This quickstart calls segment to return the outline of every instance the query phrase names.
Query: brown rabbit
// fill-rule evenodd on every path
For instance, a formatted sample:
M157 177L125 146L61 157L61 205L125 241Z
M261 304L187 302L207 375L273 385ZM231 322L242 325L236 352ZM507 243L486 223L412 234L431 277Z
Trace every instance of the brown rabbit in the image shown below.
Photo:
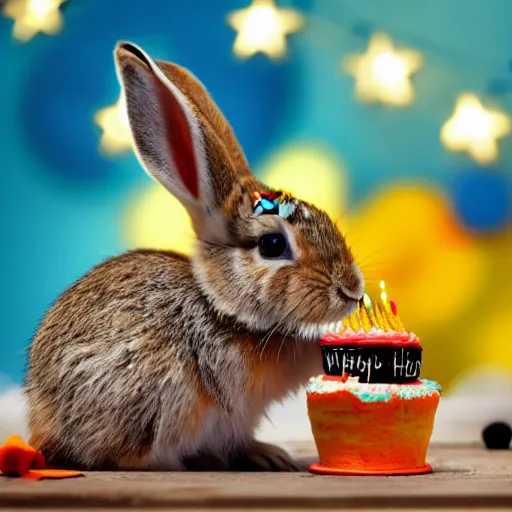
M277 447L257 442L253 435L268 406L297 390L310 377L321 372L321 355L317 340L325 332L334 330L338 321L351 312L363 293L364 281L341 234L324 212L287 194L271 190L254 178L230 126L200 83L190 73L174 64L154 61L134 44L119 44L115 52L118 74L126 96L129 120L138 158L149 174L176 196L189 211L197 237L197 247L192 259L173 252L139 249L105 261L91 270L60 297L46 315L31 344L26 387L31 444L43 452L50 464L88 469L153 470L217 469L222 470L293 470L297 468L288 455Z

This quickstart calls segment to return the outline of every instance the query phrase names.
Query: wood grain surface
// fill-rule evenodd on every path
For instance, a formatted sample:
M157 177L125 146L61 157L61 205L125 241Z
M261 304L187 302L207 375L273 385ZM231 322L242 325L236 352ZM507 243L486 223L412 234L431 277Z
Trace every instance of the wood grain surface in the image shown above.
M231 509L324 510L328 509L363 510L399 509L404 510L483 510L512 508L512 451L488 451L478 446L431 446L429 461L435 469L432 475L407 477L331 477L311 475L305 471L300 473L87 473L84 478L56 481L33 482L0 477L0 508L11 510L20 507L26 510L46 509L57 510L87 509L106 510L136 508L147 510L164 509L180 510ZM312 445L295 445L293 452L305 469L308 463L315 461L315 451Z

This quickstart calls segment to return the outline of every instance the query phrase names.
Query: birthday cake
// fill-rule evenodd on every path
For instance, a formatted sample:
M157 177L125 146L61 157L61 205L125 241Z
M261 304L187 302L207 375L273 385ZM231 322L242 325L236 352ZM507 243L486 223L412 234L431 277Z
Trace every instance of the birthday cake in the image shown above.
M345 319L339 332L326 335L320 340L325 374L312 378L307 387L308 412L320 462L309 467L311 472L323 474L393 475L427 473L433 470L425 460L441 392L441 386L433 381L420 379L422 348L419 340L414 333L406 331L398 315L396 304L388 301L383 281L380 301L373 303L366 293L352 315Z

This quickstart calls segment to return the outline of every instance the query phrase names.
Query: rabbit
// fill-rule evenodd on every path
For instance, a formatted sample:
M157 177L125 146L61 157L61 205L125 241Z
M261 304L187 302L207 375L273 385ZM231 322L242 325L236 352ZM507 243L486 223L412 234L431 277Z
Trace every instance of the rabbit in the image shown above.
M207 471L296 471L297 465L285 450L256 440L254 435L269 406L298 391L312 376L323 372L319 337L338 328L343 318L352 312L363 295L364 279L344 238L325 212L285 192L269 188L255 178L233 131L203 85L190 72L173 63L155 61L135 44L124 42L117 45L114 53L117 72L126 100L130 128L137 157L148 174L182 202L189 214L198 240L192 256L158 250L132 250L98 264L63 293L46 312L29 347L25 387L31 445L42 452L50 465L88 470ZM161 223L173 223L173 218L161 218Z

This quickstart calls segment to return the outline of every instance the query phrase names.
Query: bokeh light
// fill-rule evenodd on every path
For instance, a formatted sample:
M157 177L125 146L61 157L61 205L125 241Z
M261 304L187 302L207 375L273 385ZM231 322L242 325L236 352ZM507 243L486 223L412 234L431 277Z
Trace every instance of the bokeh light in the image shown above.
M124 227L125 238L127 246L131 248L142 248L172 250L187 254L192 252L194 245L195 237L188 214L180 202L159 184L154 184L128 203L127 212Z
M465 93L460 95L456 103L453 115L446 121L441 130L441 140L448 149L455 152L467 151L474 160L481 164L490 164L498 158L499 152L497 140L507 136L511 130L511 121L507 114L498 110L492 110L484 106L479 98L473 94Z
M378 102L394 106L404 106L412 102L414 95L414 91L410 77L421 67L422 58L420 52L409 49L396 50L390 37L383 33L375 33L369 41L367 52L360 55L351 55L342 59L342 67L356 79L356 97L365 102Z
M447 321L477 300L483 277L482 259L478 246L457 224L444 196L435 190L415 185L402 185L382 190L359 209L351 215L347 236L368 282L369 288L376 287L382 278L387 283L389 296L395 298L404 321L411 329Z
M103 152L110 155L122 154L130 150L133 146L132 138L130 130L127 112L126 100L122 92L117 102L113 105L104 108L96 113L94 119L96 124L101 128L102 132L100 140L100 147Z
M502 231L512 219L512 185L505 172L499 169L491 170L477 168L462 171L455 177L452 187L452 199L455 211L462 224L470 231L476 233L490 233Z
M465 350L468 354L468 366L476 368L491 365L499 368L503 371L512 371L512 345L509 341L510 337L510 323L512 307L512 261L510 257L512 253L512 232L508 230L481 241L480 245L485 255L485 264L487 271L487 279L481 294L482 299L465 319L468 326L463 334L465 341Z
M473 364L477 367L481 365L490 365L502 369L507 368L512 369L512 342L504 343L504 340L508 340L510 336L510 329L509 325L512 308L512 300L506 300L494 305L493 310L482 316L477 318L471 334L467 342L470 348L470 357Z
M297 31L304 25L304 18L298 11L290 9L278 9L274 0L253 0L249 7L231 13L228 17L228 23L238 32L233 47L235 55L244 59L261 52L273 59L278 59L284 57L287 51L286 35Z
M60 6L67 0L8 0L3 12L7 17L15 20L13 31L13 37L22 42L29 42L37 33L42 32L48 35L55 35L60 31L63 25L63 20L60 11Z

